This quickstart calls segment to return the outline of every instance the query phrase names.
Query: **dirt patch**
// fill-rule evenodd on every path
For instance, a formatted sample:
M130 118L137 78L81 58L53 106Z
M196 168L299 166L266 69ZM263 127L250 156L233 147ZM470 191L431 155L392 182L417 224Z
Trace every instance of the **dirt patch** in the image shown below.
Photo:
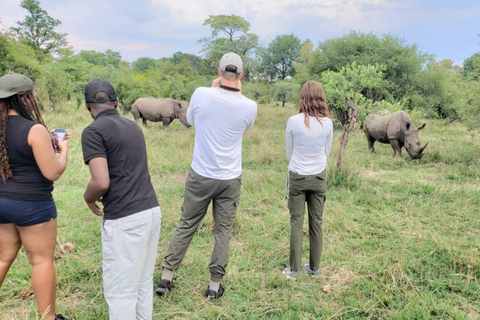
M168 175L172 180L173 181L177 184L184 184L186 180L188 173L172 173Z
M322 287L322 291L326 293L335 292L341 291L343 288L355 280L358 276L352 271L345 268L341 268L333 270L326 268L321 273L326 275L324 283L326 284Z

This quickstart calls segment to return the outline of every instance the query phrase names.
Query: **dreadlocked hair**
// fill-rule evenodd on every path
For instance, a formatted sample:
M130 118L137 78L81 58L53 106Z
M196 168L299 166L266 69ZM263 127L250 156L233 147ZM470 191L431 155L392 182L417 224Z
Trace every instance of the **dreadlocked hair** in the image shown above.
M330 115L326 99L324 90L318 82L314 81L309 81L304 84L301 91L301 95L299 112L304 113L305 117L304 123L309 129L309 117L313 116L322 124L320 117L326 117L330 118Z
M8 118L8 114L9 110L14 110L21 116L27 119L41 124L46 127L36 102L32 91L27 91L29 92L20 93L4 99L0 99L0 176L4 184L8 178L13 177L9 163L6 144L6 129Z

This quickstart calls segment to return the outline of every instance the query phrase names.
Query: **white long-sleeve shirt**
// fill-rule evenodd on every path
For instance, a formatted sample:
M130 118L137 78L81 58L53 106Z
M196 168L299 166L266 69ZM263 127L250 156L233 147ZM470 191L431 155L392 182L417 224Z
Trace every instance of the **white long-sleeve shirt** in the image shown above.
M221 180L228 180L240 176L242 171L242 135L253 126L257 113L257 104L244 96L239 92L230 91L217 87L208 88L200 86L192 95L187 113L187 122L195 127L195 138L192 167L195 172L204 177Z
M320 118L321 124L315 117L310 116L309 121L310 129L304 124L305 115L301 113L288 118L286 129L286 151L289 162L288 170L301 175L311 175L321 173L327 166L327 158L330 152L333 138L333 123L328 117Z

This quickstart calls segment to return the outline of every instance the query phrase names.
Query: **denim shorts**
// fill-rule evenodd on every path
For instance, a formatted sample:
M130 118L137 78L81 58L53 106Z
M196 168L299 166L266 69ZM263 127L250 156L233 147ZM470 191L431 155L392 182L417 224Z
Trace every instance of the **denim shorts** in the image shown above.
M17 226L23 227L30 226L47 222L57 217L57 212L55 203L53 200L43 201L31 201L13 200L0 197L0 224L14 223Z

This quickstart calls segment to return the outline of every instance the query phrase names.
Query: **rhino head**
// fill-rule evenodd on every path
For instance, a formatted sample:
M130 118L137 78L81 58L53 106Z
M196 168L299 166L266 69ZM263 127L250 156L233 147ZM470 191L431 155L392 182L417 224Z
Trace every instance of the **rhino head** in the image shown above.
M176 116L183 125L187 127L191 127L191 126L188 122L186 117L187 113L187 107L186 107L180 102L176 101L175 106L174 104L175 111L174 109L175 113Z
M423 146L421 146L418 136L418 131L423 129L426 125L426 123L418 127L409 122L406 123L406 128L404 131L404 146L412 160L421 159L423 155L423 152L428 144L428 143Z

